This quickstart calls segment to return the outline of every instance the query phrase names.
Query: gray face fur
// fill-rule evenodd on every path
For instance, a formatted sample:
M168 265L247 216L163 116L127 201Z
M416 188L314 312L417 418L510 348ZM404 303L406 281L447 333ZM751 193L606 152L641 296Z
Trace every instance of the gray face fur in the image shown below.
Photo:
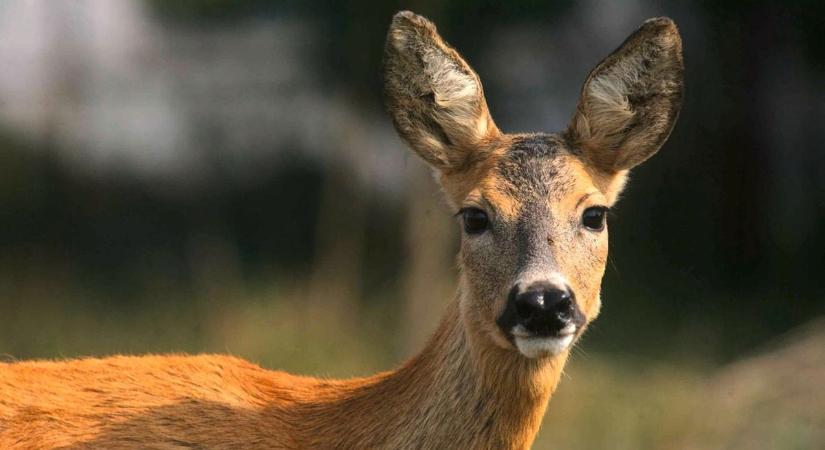
M488 213L490 224L487 232L480 234L463 234L461 259L467 292L466 317L501 346L516 346L528 356L557 353L568 346L574 337L582 332L586 323L597 315L599 307L599 287L607 256L607 231L593 231L583 227L581 217L586 208L610 205L613 200L600 191L580 159L559 135L533 134L514 136L475 190L464 197L462 206L479 208ZM572 328L566 332L569 336L531 336L518 326L523 323L514 315L512 294L534 284L543 284L570 291L576 301ZM488 321L494 319L495 327Z
M611 207L625 183L627 171L656 152L666 139L675 122L681 100L682 84L681 44L675 25L668 19L650 19L590 73L582 89L582 95L570 126L562 134L506 134L499 131L489 114L480 81L466 62L440 38L433 24L421 17L405 11L396 15L389 31L385 55L385 93L394 124L402 137L437 172L449 202L456 210L470 208L483 212L490 222L483 233L463 233L460 260L462 269L461 290L462 319L472 334L504 348L516 348L528 358L562 353L598 313L600 285L607 257L607 229L596 231L583 226L583 213L590 208ZM571 333L562 337L531 336L507 320L509 294L536 281L568 290L574 295L577 319Z

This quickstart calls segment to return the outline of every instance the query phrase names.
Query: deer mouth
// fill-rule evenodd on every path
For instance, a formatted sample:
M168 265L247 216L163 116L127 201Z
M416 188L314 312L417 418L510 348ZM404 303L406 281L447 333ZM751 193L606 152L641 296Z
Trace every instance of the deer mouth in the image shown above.
M520 324L513 327L510 332L513 343L520 353L529 358L537 358L545 356L555 356L565 351L570 348L576 339L577 333L579 327L573 323L569 323L563 328L554 333L538 333L527 329L524 325Z

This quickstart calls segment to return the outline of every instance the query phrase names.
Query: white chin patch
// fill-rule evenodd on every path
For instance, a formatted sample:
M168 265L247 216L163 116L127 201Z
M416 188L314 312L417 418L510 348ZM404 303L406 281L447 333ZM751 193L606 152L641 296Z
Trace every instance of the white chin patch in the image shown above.
M534 358L558 355L569 348L574 338L574 334L570 334L559 337L527 337L515 336L514 341L519 351L525 356L529 358Z

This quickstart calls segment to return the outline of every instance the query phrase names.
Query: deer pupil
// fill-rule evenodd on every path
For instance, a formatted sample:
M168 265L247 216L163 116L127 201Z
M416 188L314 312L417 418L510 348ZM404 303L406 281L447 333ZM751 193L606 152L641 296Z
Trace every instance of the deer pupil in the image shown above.
M488 218L485 212L476 208L468 208L463 211L463 219L465 232L469 234L479 234L486 230L488 225Z
M582 221L583 225L588 229L592 231L600 231L604 229L606 212L606 207L597 206L588 208L583 212Z

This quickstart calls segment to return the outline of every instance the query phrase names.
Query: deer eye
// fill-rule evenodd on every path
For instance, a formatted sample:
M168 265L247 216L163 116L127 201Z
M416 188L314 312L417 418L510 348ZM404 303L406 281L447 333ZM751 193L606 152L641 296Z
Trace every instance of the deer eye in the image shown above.
M464 229L467 234L479 234L485 231L488 227L489 220L487 215L483 210L476 208L463 208L461 212L463 219Z
M596 206L585 209L582 217L582 223L587 230L596 231L602 231L605 227L607 208L602 206Z

